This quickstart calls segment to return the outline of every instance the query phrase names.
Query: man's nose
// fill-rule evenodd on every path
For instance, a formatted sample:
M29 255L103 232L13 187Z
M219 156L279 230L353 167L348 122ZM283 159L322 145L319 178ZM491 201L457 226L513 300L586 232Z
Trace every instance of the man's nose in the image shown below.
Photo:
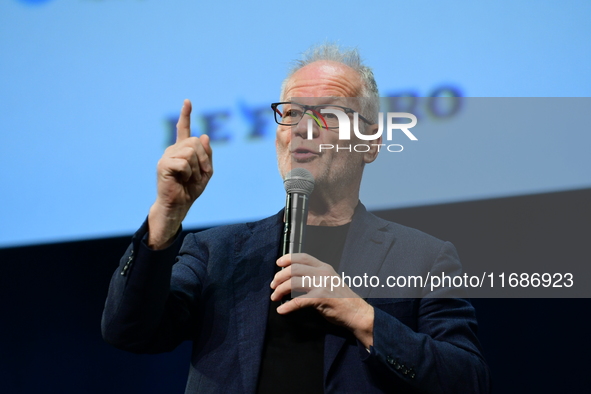
M292 126L292 131L293 137L297 136L303 139L308 139L308 130L311 129L311 139L319 137L320 129L315 119L311 116L307 111L297 125Z

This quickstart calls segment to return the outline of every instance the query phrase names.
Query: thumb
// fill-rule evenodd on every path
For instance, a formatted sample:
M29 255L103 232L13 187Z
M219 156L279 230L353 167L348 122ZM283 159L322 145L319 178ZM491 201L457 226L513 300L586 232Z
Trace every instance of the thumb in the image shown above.
M209 136L205 134L202 134L202 135L198 137L206 152L211 159L213 151L212 150Z

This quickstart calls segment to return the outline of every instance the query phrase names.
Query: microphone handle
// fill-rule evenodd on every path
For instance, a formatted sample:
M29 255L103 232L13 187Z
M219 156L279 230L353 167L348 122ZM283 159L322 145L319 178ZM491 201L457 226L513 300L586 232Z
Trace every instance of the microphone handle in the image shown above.
M290 253L299 253L303 252L303 247L305 240L305 234L308 211L308 195L296 192L287 193L286 200L285 219L282 249L282 255Z
M285 218L282 246L282 255L293 253L301 253L303 249L308 211L308 195L301 193L294 192L287 193L284 220ZM282 304L292 299L291 295L286 295L281 301ZM294 294L302 294L297 292Z

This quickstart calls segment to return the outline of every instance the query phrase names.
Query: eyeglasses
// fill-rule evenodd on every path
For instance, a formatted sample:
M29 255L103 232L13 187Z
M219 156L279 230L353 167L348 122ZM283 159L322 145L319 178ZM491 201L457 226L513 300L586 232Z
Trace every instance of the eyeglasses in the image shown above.
M322 113L322 109L337 109L347 114L352 114L357 113L353 109L341 106L329 104L311 106L301 104L294 102L279 102L270 104L274 112L274 117L277 124L288 126L296 126L306 114L313 118L317 122L321 128L333 129L337 129L339 125L338 117L332 113ZM359 113L359 118L369 125L373 124Z

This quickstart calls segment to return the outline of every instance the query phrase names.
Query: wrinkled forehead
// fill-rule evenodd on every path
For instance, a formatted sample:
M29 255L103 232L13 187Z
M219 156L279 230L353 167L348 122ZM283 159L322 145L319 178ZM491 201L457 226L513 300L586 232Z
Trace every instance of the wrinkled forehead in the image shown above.
M362 88L362 83L360 74L349 66L340 63L329 61L317 61L307 65L294 72L285 82L282 96L286 98L289 97L354 97L360 95Z
M333 96L331 97L288 97L286 101L300 104L310 106L332 106L330 105L346 107L353 109L359 109L359 98L355 97L343 97Z

